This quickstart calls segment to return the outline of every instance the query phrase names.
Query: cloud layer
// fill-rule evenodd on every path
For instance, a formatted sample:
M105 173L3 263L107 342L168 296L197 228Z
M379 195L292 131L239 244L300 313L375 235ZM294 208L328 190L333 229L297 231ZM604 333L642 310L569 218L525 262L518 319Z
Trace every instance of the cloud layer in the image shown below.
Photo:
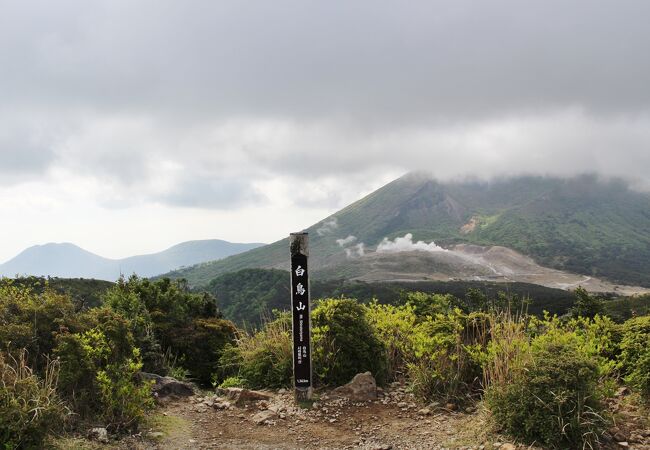
M650 59L645 56L650 38L650 3L640 0L622 2L497 0L492 2L456 1L314 1L282 0L272 2L139 0L2 2L0 9L0 200L18 207L6 211L0 225L19 234L31 212L23 205L48 204L51 209L47 217L34 213L34 221L77 214L76 221L98 226L77 210L97 208L111 218L120 211L152 209L169 211L158 220L195 215L192 224L211 216L220 225L214 237L244 238L239 223L249 211L270 211L265 220L250 224L251 240L272 240L267 224L285 221L278 229L306 227L389 180L411 170L425 170L444 180L467 176L486 178L525 173L567 175L585 172L624 177L640 189L650 190Z

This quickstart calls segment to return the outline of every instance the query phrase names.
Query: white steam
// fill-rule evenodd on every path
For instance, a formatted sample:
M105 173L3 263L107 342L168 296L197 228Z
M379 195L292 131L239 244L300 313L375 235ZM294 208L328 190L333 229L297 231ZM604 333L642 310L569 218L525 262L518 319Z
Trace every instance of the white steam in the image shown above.
M347 245L351 244L356 241L357 238L355 236L351 235L350 235L344 239L337 239L336 241L339 246L344 247L349 246Z
M413 237L411 233L407 233L404 237L396 237L393 242L387 238L384 238L377 247L377 252L398 252L415 251L438 252L447 252L447 250L435 244L434 242L426 243L422 241L413 242Z
M324 222L323 223L316 231L319 236L323 236L329 234L330 234L335 231L338 227L338 223L336 217Z
M364 243L359 243L355 245L344 249L347 257L349 258L362 257L365 255L365 247Z

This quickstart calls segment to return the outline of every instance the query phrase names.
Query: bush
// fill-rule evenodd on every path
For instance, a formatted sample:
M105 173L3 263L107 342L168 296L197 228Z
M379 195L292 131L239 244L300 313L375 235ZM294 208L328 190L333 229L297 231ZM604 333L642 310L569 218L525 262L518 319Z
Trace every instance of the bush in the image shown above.
M487 390L485 398L498 425L511 435L531 442L536 441L553 447L568 448L579 448L596 443L605 424L596 395L596 385L599 374L598 367L579 348L578 342L573 332L545 334L534 339L530 347L530 360L521 367L513 368L510 381L503 383L494 382Z
M22 350L16 358L0 353L0 442L5 450L21 448L42 448L44 439L48 433L62 425L66 410L55 391L58 369L57 363L51 362L45 367L43 378L37 377L27 365L26 351Z
M409 337L413 350L413 354L408 363L408 373L416 396L424 399L437 398L460 401L475 391L481 380L481 363L487 341L485 318L481 314L466 315L457 309L447 314L438 314L433 317L428 317L414 327Z
M237 329L231 322L223 319L212 318L196 319L186 326L171 331L170 335L174 341L174 348L180 356L179 363L189 370L190 374L202 383L206 384L210 382L213 374L217 371L220 358L225 346L234 342Z
M74 327L77 320L73 317L75 313L73 304L69 297L46 288L39 295L29 288L13 285L10 280L4 280L0 287L0 349L17 353L26 348L27 365L37 374L44 375L43 371L47 366L47 355L51 354L55 344L55 334L61 327Z
M145 411L152 406L150 383L139 382L137 376L142 367L139 351L135 346L129 323L121 316L107 309L97 309L84 315L89 329L78 333L63 333L57 336L57 346L54 352L61 360L61 371L58 385L60 390L70 401L83 419L99 418L111 430L116 432L134 430L144 417Z
M621 351L619 359L618 366L625 377L625 381L629 383L633 388L639 391L646 400L650 400L650 316L644 316L628 320L623 325L623 332L620 347Z
M241 333L238 338L236 347L229 346L225 351L220 361L223 375L232 375L226 379L232 382L235 378L242 385L253 388L271 387L276 388L285 387L291 384L293 369L291 323L291 315L285 312L278 315L275 320L267 322L260 331L253 334Z
M174 354L176 363L201 383L208 384L217 368L217 363L226 344L233 342L236 328L232 323L223 319L216 306L216 299L207 293L191 293L183 280L173 280L165 279L151 281L133 276L126 280L120 279L114 287L106 293L104 301L107 306L130 320L136 344L142 351L144 370L166 375L172 368L165 365L164 353Z
M369 322L372 326L380 341L384 343L387 365L387 380L393 380L405 376L407 361L411 361L414 351L411 338L417 319L413 305L398 306L380 304L375 301L367 306L366 315Z
M245 382L246 381L241 378L233 376L234 377L229 377L224 380L219 384L219 388L224 389L226 389L232 387L240 387L245 386Z
M347 383L358 373L368 371L372 372L378 383L383 383L386 378L387 359L386 350L383 344L378 338L366 317L366 309L354 299L327 299L321 301L312 313L313 331L313 359L315 376L322 384L339 385Z

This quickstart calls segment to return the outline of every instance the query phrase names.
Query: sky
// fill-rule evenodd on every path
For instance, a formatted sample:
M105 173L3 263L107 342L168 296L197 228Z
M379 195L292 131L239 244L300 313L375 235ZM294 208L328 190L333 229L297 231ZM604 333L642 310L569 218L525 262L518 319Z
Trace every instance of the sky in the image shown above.
M650 1L470 1L294 0L255 1L241 0L0 0L0 263L29 246L49 242L72 242L103 256L115 258L158 251L184 240L218 238L238 242L271 242L317 222L391 180L413 170L426 170L443 181L465 177L488 178L525 174L565 176L587 172L628 179L635 188L650 191L650 26Z

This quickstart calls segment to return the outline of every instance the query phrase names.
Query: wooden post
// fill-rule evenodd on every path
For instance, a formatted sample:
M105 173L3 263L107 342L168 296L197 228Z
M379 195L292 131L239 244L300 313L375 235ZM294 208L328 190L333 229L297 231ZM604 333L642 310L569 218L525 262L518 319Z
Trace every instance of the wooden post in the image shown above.
M291 281L291 298L292 320L293 350L294 385L296 402L311 400L312 396L312 370L311 327L310 316L311 310L308 259L309 255L308 245L309 239L307 232L290 233Z

